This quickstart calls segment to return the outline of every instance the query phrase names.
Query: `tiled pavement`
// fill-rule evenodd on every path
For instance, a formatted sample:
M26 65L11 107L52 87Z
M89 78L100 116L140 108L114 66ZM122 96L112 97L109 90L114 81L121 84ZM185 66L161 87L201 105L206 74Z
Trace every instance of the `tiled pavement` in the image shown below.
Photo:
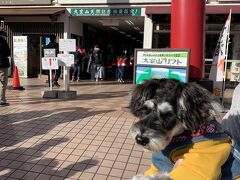
M65 101L65 100L41 99L41 91L47 88L45 80L35 79L21 79L21 84L27 90L21 91L7 91L7 96L11 105L7 107L1 107L0 112L0 179L37 179L41 180L54 179L72 179L95 180L100 179L102 180L129 179L138 172L142 172L147 168L150 163L150 153L143 152L142 149L135 145L129 130L135 119L127 110L129 98L129 93L132 87L132 84L119 84L115 82L102 82L98 83L85 81L78 83L71 84L71 90L77 90L77 99Z
M145 152L135 144L129 131L132 124L136 119L129 113L127 108L132 85L127 83L123 84L119 84L115 82L102 82L98 83L83 81L79 83L71 83L71 90L77 90L77 99L65 101L65 100L41 99L41 91L48 88L47 87L44 79L21 79L21 84L27 89L23 91L7 91L7 96L11 105L7 107L0 107L0 180L5 179L54 180L66 179L99 180L106 180L129 179L137 173L145 171L149 166L151 153Z

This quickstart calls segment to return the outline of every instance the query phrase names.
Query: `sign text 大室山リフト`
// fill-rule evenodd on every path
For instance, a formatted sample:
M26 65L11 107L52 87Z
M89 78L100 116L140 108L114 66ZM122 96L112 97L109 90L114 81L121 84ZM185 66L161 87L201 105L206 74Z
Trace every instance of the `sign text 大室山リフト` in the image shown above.
M71 8L70 12L71 16L141 16L141 8Z
M167 66L186 67L187 65L188 56L188 52L180 51L176 52L172 51L165 51L167 52L161 51L137 51L137 64L148 65L156 65Z
M134 74L134 83L137 84L141 84L148 79L160 79L164 78L171 79L175 79L181 82L188 82L189 63L190 49L169 49L166 48L162 49L135 49Z

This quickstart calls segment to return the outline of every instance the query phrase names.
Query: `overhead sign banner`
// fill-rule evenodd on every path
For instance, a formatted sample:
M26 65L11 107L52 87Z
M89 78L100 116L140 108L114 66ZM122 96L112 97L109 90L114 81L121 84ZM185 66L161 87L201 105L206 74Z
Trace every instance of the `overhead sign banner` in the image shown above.
M70 11L71 16L141 16L141 8L72 8Z
M54 69L58 69L59 65L58 67L58 60L55 56L55 58L51 57L43 57L42 60L42 69L45 70Z
M76 50L76 39L59 39L59 51L60 51L75 52Z
M13 53L14 63L17 67L18 69L19 77L27 77L27 53L28 55L27 46L27 36L13 36Z
M135 51L134 76L134 83L137 84L142 84L145 80L153 78L159 79L164 78L170 78L179 80L181 82L188 82L189 60L190 50L188 49L136 49Z

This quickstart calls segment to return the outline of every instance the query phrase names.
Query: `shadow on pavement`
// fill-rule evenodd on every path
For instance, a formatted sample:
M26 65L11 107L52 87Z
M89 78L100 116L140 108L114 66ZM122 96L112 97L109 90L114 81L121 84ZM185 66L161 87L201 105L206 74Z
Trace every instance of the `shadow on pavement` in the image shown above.
M35 136L47 134L51 130L58 125L68 122L72 122L78 120L92 116L108 113L114 110L107 110L89 111L92 109L86 108L82 108L78 107L76 108L72 107L70 108L65 108L53 110L45 111L47 110L41 111L28 111L4 115L0 115L0 147L12 146L18 143Z
M18 179L33 179L37 178L33 176L35 172L44 174L52 176L52 175L56 176L65 177L65 178L74 176L77 172L81 172L98 164L100 161L93 159L89 159L78 162L72 162L67 166L63 168L59 168L59 161L55 158L60 152L56 153L48 152L52 147L59 145L66 142L70 140L66 138L56 138L47 140L37 144L35 146L28 148L22 148L24 147L8 150L0 153L0 159L1 157L0 166L0 171L2 172L0 177L8 177L12 174L18 169ZM32 173L25 175L29 171L34 172ZM22 171L22 173L19 173L19 170ZM32 155L28 155L32 153L30 152L34 153ZM39 175L37 174L35 173L35 175ZM47 156L45 157L42 156Z

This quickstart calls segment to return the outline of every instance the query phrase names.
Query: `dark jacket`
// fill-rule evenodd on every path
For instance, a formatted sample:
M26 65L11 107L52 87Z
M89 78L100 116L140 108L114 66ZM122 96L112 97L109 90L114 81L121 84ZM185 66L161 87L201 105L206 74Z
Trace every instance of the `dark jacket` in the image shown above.
M103 63L102 56L102 52L99 50L94 50L91 55L91 59L93 63L98 64L102 64Z
M75 51L74 53L73 51L74 57L74 65L81 65L83 58L84 60L85 55L84 54L80 54L80 52L79 51Z
M7 41L2 37L0 35L0 68L6 68L10 67L9 59L8 58L10 55L11 54L10 51Z

